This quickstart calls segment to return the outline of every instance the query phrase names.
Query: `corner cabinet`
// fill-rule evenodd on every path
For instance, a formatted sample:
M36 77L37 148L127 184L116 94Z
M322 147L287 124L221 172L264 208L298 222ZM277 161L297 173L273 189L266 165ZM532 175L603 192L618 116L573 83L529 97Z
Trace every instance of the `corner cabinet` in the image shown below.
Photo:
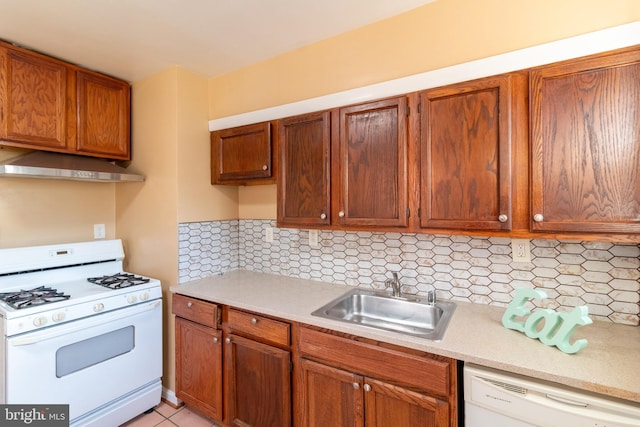
M226 314L225 359L226 385L225 390L227 413L226 417L228 426L279 427L291 427L291 354L289 349L290 341L290 327L288 323L228 307Z
M419 97L421 129L420 138L420 228L479 230L511 230L514 216L513 202L516 176L513 172L516 149L520 140L525 144L520 151L526 152L526 126L518 127L517 117L526 117L526 100L527 78L525 73L496 76L420 92ZM527 163L519 165L527 169ZM526 181L526 175L519 179Z
M172 310L175 316L176 386L176 396L190 406L217 421L223 421L222 336L222 332L218 327L220 323L220 308L215 304L173 293L172 302Z
M272 126L271 121L215 131L210 133L211 145L211 184L218 185L235 185L268 184L275 183L275 162L273 157Z
M530 71L531 128L531 231L597 233L640 233L640 51L638 47L537 68Z
M130 159L130 85L126 82L89 71L41 54L0 42L0 144L17 147L124 160Z
M408 223L408 155L407 98L403 96L341 108L334 112L334 123L332 145L332 187L334 204L332 213L337 224L341 226L392 227L406 227Z

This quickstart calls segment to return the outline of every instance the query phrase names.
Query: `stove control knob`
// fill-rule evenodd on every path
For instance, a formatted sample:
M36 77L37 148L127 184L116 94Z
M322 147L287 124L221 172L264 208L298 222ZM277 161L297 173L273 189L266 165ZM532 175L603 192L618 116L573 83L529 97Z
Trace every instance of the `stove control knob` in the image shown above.
M34 326L38 327L41 326L46 325L47 321L46 317L42 316L38 316L40 317L36 317L33 321Z
M149 299L149 294L147 292L143 292L140 296L140 300L143 301L145 301Z
M55 322L59 322L65 319L65 315L64 312L57 312L52 315L52 320Z
M102 303L96 303L93 308L94 312L99 312L103 310L104 308L104 304Z
M127 297L127 302L130 304L132 304L136 302L137 301L137 297L135 295L131 295Z

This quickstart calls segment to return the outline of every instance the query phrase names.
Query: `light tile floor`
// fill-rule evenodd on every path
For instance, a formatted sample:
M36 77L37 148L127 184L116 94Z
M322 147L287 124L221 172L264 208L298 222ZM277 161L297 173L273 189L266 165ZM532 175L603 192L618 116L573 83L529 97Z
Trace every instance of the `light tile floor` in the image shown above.
M121 426L122 427L212 427L219 427L216 423L183 406L179 408L175 408L165 402L161 402L150 414L142 414Z

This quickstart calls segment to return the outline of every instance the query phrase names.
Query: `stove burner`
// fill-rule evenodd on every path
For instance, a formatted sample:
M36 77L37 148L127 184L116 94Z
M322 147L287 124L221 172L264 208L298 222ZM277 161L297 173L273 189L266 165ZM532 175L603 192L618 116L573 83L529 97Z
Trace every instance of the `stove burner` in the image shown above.
M66 300L70 298L70 296L51 288L42 286L29 290L22 290L14 292L0 293L0 300L4 301L11 307L18 309L55 302Z
M97 284L110 289L115 289L124 288L142 284L147 283L151 280L148 278L144 278L140 276L136 276L132 274L124 273L119 273L114 275L91 278L86 279L92 283Z

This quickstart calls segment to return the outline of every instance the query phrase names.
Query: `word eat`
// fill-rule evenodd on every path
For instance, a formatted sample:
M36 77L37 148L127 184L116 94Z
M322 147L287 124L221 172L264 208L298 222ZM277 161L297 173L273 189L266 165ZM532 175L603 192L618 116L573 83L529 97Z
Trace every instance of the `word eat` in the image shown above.
M585 347L589 342L585 339L576 340L573 344L569 343L570 337L579 325L587 325L593 323L588 314L588 306L575 307L571 312L565 313L557 312L551 309L538 309L533 314L523 305L530 299L546 299L547 295L543 290L516 289L514 298L507 308L502 318L502 323L504 327L525 333L528 337L539 340L546 345L555 346L562 351L569 354L576 353ZM517 317L522 318L527 317L525 321L517 321ZM544 320L544 325L539 329L539 325Z

